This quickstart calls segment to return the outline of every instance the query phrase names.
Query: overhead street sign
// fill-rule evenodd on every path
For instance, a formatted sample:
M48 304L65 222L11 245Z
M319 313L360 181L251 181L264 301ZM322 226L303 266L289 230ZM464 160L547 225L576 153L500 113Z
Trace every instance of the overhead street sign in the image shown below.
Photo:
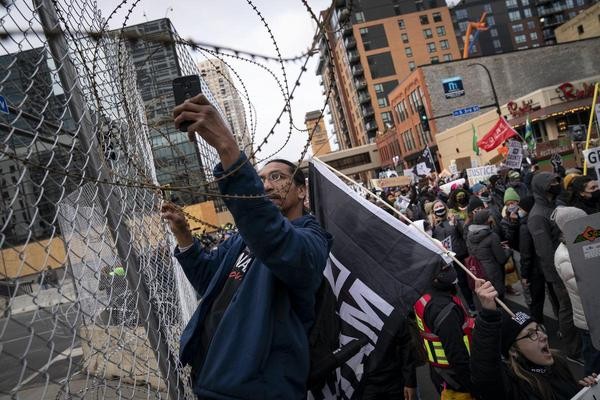
M480 109L479 105L474 105L472 106L471 106L455 110L452 113L453 116L459 116L472 113L479 111L480 111Z

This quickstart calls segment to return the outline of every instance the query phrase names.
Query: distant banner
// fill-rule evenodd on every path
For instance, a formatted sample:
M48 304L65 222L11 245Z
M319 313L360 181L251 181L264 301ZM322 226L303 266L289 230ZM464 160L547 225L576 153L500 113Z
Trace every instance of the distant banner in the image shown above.
M521 142L513 140L508 142L508 152L507 157L504 163L506 167L513 169L520 169L522 164L523 156L523 146Z
M497 122L488 133L477 142L477 145L482 149L489 152L497 147L510 138L517 135L517 133L508 123L503 117L500 117Z
M442 190L445 194L449 195L452 190L452 187L456 185L461 187L465 184L465 180L464 178L460 178L460 179L455 180L439 186L440 190Z
M371 179L371 182L374 187L382 188L393 187L403 186L411 184L411 178L408 176L399 176L395 177L376 179Z
M486 181L493 175L497 174L497 167L494 165L488 165L480 167L467 169L467 174L469 185L470 187L477 183L481 181Z

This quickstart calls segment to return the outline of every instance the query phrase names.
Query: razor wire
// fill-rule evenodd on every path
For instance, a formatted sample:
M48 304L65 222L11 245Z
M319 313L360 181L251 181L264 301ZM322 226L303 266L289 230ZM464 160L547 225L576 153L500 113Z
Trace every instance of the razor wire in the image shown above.
M225 207L212 172L218 160L216 152L202 141L191 146L185 134L174 129L170 115L174 103L170 95L172 78L199 73L189 49L214 56L239 59L266 69L281 89L285 104L268 134L251 155L261 150L285 113L289 116L289 131L283 149L295 128L291 113L291 101L315 44L303 56L284 60L266 21L251 1L247 1L267 30L275 48L282 73L281 82L272 71L255 60L270 57L181 39L167 18L128 27L126 18L121 28L106 32L107 23L93 0L17 0L0 6L0 94L6 102L7 112L0 115L0 358L4 367L0 374L0 398L194 398L189 380L189 370L178 363L179 339L199 300L173 256L174 239L160 217L160 206L168 190L177 195L179 205L214 201L217 209ZM220 228L186 212L201 228L200 239L210 247L227 236ZM283 62L303 60L303 67L293 86L289 87ZM242 86L250 117L250 130L255 131L257 116L240 76L228 65ZM202 89L213 105L218 105L203 80ZM300 153L305 156L314 130ZM129 15L140 0L130 3Z

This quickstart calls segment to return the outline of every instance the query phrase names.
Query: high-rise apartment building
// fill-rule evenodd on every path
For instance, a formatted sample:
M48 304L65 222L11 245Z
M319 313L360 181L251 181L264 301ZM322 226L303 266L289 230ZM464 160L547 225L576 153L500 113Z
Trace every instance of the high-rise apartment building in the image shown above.
M488 55L542 46L556 43L554 29L576 15L591 4L594 0L463 0L450 9L455 25L455 30L461 51L464 45L464 39L469 21L479 21L483 13L487 13L486 18L488 30L481 31L471 54L475 56Z
M332 152L331 151L331 147L329 141L327 132L323 118L320 111L312 111L305 114L305 124L309 135L311 135L311 149L314 156L318 156Z
M243 102L230 74L229 69L225 63L218 59L210 59L198 63L202 78L208 86L223 112L224 116L229 124L240 147L250 157L252 153L252 138L250 130L247 124Z
M196 147L190 144L187 133L181 132L173 125L172 112L175 105L172 90L172 82L175 77L195 74L200 76L200 71L185 46L178 43L178 36L170 20L165 18L123 28L124 36L136 38L125 42L137 75L137 84L144 102L157 178L160 184L175 187L191 187L188 191L183 190L175 192L176 200L188 204L196 203L208 200L204 194L208 190L207 182L218 159L214 150L201 140ZM219 106L207 84L201 79L202 91L212 103L220 110Z
M378 133L382 134L394 126L388 94L418 66L457 59L460 55L449 11L442 0L418 1L390 0L374 0L367 2L352 2L351 6L339 0L329 9L320 13L327 30L320 39L320 61L316 73L321 76L325 94L330 91L329 106L339 146L344 149L374 142Z

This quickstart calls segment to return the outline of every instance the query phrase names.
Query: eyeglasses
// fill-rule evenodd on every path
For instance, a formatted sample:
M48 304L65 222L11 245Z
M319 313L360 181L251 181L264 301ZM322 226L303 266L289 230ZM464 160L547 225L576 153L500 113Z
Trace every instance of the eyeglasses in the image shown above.
M283 179L288 179L291 177L278 171L274 171L265 176L260 176L260 178L263 183L267 180L268 180L273 183L273 182L277 182Z
M543 325L539 324L535 329L535 330L531 331L524 336L519 338L515 339L515 342L523 339L528 338L532 341L538 341L540 332L546 334L546 329Z

